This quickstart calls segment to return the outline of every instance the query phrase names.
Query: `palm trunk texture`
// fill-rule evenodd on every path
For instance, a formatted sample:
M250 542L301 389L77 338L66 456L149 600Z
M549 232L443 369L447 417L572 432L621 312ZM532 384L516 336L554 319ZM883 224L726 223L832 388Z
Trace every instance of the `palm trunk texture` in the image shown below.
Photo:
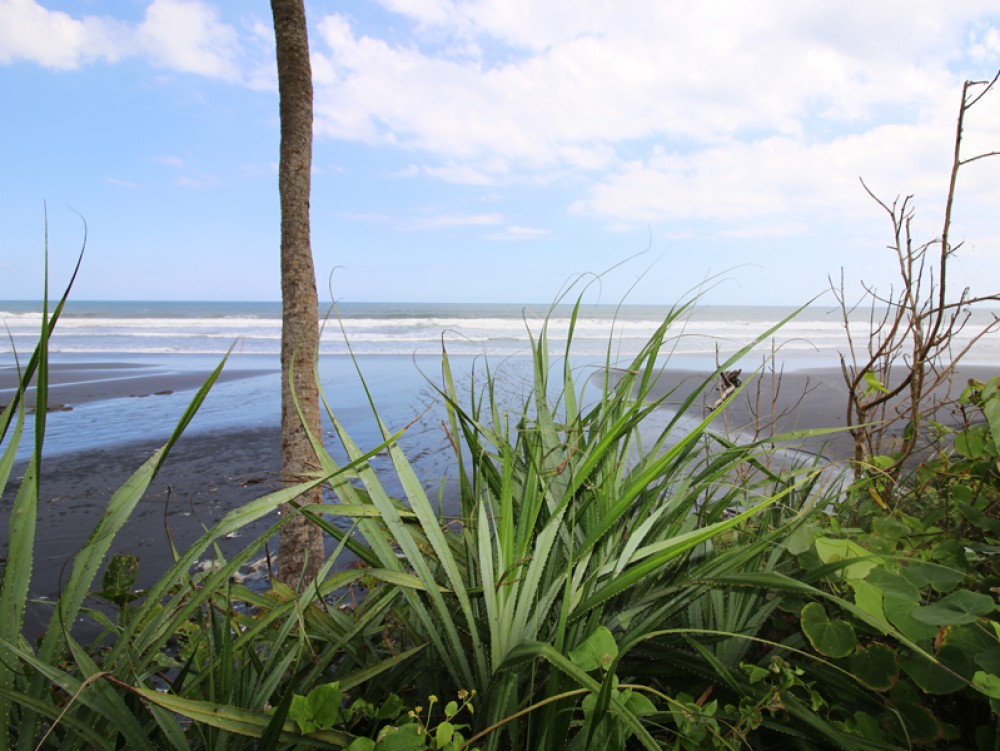
M279 171L279 188L281 209L282 365L282 479L287 484L300 481L319 468L306 430L321 439L320 410L315 368L318 351L318 305L314 266L311 252L309 207L311 182L313 93L304 0L272 0L279 88L281 137ZM297 515L280 530L278 578L299 590L314 578L324 558L322 531L302 515ZM317 489L300 497L296 503L320 503L323 491ZM293 393L303 417L296 408Z

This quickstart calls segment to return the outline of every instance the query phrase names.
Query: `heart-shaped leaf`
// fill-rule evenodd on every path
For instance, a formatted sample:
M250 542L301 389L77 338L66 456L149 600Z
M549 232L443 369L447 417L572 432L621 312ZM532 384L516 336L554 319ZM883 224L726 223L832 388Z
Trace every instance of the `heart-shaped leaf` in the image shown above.
M902 668L918 686L927 693L939 695L952 693L966 686L972 675L971 661L964 651L954 646L946 645L936 655L938 664L921 655L914 655L902 664Z
M948 595L937 602L927 606L914 609L911 614L914 619L922 623L937 626L951 626L975 622L980 618L987 615L996 609L994 599L990 596L965 590L959 590Z
M861 649L850 657L851 670L858 679L867 686L877 691L887 691L895 685L899 672L895 652L885 646L875 645Z
M823 606L818 603L809 603L803 609L801 615L801 628L816 651L826 656L836 658L844 657L852 653L856 645L856 638L854 630L850 623L841 619L830 619Z

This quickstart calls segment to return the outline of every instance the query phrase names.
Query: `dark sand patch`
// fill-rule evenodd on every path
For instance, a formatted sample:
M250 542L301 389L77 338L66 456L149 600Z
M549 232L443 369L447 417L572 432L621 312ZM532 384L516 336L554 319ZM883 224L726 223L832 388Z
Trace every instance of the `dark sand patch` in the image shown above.
M210 374L210 370L166 370L162 368L129 363L56 363L50 365L48 399L49 404L68 409L83 403L126 397L144 397L166 395L176 392L200 388ZM18 374L15 367L0 367L0 405L5 405L15 396L18 383ZM225 369L220 375L218 381L223 383L275 372L277 368L267 369ZM34 388L29 388L25 398L29 407L35 404Z
M139 587L150 586L172 561L169 540L182 552L228 512L277 488L280 462L280 435L276 429L259 429L228 433L184 436L177 443L135 511L112 544L109 552L137 555L140 561ZM44 460L36 533L35 558L30 590L31 598L56 598L74 557L89 538L112 495L155 450L159 444L130 444L58 456ZM20 475L12 478L0 504L0 555L6 556L10 514ZM224 554L231 556L278 519L273 515L243 530L239 537L219 542ZM48 619L46 608L33 608L32 619Z

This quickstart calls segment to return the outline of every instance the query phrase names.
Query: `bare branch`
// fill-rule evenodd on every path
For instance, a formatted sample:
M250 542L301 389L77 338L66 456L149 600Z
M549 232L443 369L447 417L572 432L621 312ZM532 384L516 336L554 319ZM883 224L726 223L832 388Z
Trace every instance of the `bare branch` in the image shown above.
M1000 71L999 69L991 81L970 81L966 83L966 89L976 86L984 86L983 90L980 92L970 101L965 102L964 109L969 109L977 104L994 86L1000 78Z
M867 344L863 349L857 346L850 322L861 302L848 306L843 270L835 295L840 306L849 352L840 356L841 373L848 388L847 425L855 444L855 473L857 477L877 471L891 493L909 456L931 444L934 436L919 430L922 422L932 418L949 400L938 391L949 384L958 363L984 336L1000 330L1000 316L976 331L955 351L956 336L969 325L972 305L1000 301L1000 294L972 296L968 288L949 300L947 262L963 244L952 245L950 237L958 174L962 166L991 156L1000 156L1000 151L990 151L963 159L961 153L965 113L1000 81L1000 70L991 81L966 81L955 125L954 149L940 238L916 245L911 230L914 212L912 195L889 202L876 196L862 178L860 182L868 196L885 212L892 225L892 241L887 246L896 256L900 287L885 294L862 282L863 298L870 303ZM871 458L888 452L892 455L892 464L874 463ZM891 431L905 421L906 429L896 434ZM934 257L927 255L932 246L938 249Z
M962 160L959 162L959 166L963 166L969 164L978 160L991 157L1000 156L1000 151L993 151L985 153L979 155Z

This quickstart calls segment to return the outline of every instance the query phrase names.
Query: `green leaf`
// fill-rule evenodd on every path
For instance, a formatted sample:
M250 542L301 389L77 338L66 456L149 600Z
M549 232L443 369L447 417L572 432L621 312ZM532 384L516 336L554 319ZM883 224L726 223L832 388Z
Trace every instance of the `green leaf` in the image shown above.
M321 729L330 729L340 721L340 707L342 695L339 683L333 682L317 686L310 691L307 697L308 707L314 722Z
M853 651L856 645L856 638L853 626L849 623L841 619L830 619L824 607L819 602L806 604L801 613L801 624L803 631L816 651L826 656L834 658L846 657Z
M1000 677L994 674L981 671L977 671L973 674L972 683L974 688L990 698L1000 700Z
M990 673L1000 675L1000 646L994 646L982 652L974 652L974 660L977 666Z
M767 668L752 664L742 663L740 667L746 673L748 681L751 685L758 683L766 679L770 676L770 672Z
M342 696L342 692L338 682L333 682L314 687L306 697L297 695L292 699L287 717L296 722L302 732L308 734L318 730L328 730L342 721L340 706Z
M976 425L955 435L955 450L960 456L973 460L982 458L987 452L987 444L992 445L992 439L987 433L986 425Z
M375 718L378 720L394 720L402 714L405 709L405 705L401 698L395 693L391 693L378 709Z
M872 531L879 537L894 540L907 537L910 531L908 527L897 519L890 516L875 517L872 521Z
M966 578L962 572L949 567L934 563L914 560L910 560L900 571L903 576L917 587L922 589L929 586L936 591L942 593L950 592Z
M800 524L784 539L783 544L790 554L797 556L807 552L812 546L817 533L817 529L815 525L809 524Z
M1000 520L993 519L985 514L971 503L962 501L958 501L956 506L963 516L973 525L995 536L1000 536Z
M851 584L855 591L855 604L860 608L882 622L886 622L886 617L883 605L883 593L880 588L868 581L864 580L856 580L851 582Z
M924 692L937 695L949 694L959 690L966 686L972 674L971 661L964 651L954 646L946 645L941 648L936 656L938 662L933 662L924 656L916 654L902 663L902 668Z
M200 723L226 731L259 739L266 733L272 718L266 713L254 712L216 703L189 699L140 687L133 687L128 689L145 700ZM308 747L342 749L355 739L352 735L332 730L316 731L307 737L298 732L293 722L287 722L279 737L282 742L308 743Z
M618 654L618 647L610 630L603 626L598 626L577 648L569 652L569 657L575 664L586 672L590 672L599 668L606 670L611 666Z
M881 590L883 598L882 603L886 619L906 637L915 642L933 639L938 628L912 619L911 612L918 607L920 593L917 587L900 575L888 571L882 566L870 572L867 581Z
M350 745L346 747L345 751L375 751L376 747L376 743L372 739L364 737L357 737Z
M110 559L102 579L102 589L98 594L102 597L120 606L139 598L140 594L134 591L138 574L139 560L137 556L122 554L115 554Z
M896 658L896 653L889 648L878 645L874 645L859 650L850 657L851 672L863 683L870 688L877 691L886 691L893 687L897 681L899 670Z
M439 749L449 744L454 736L455 730L454 726L451 722L443 721L437 727L435 731L436 744Z
M872 556L870 552L860 545L850 540L821 537L815 540L814 544L818 555L823 563L827 564L842 561L855 561L841 569L841 576L847 579L865 579L870 571L881 563L881 559Z
M869 370L864 373L863 379L866 387L864 395L867 396L877 392L885 394L889 393L889 391L886 387L872 371Z
M994 611L996 607L992 597L967 590L960 590L946 596L937 602L930 605L914 609L911 614L914 619L922 623L937 626L948 626L972 623Z
M981 392L982 406L983 413L987 419L995 452L1000 454L1000 377L993 377L986 385Z
M426 737L420 734L418 726L414 723L408 723L388 730L378 741L375 747L376 751L427 751Z
M940 739L944 730L939 720L929 708L923 705L907 701L900 701L895 703L895 707L904 720L909 738L912 743L922 745L929 745Z
M632 713L639 717L654 714L658 711L653 703L646 695L636 691L628 691L624 693L624 704Z
M306 697L299 695L294 695L289 706L288 718L295 722L301 733L308 734L319 728L314 722L312 716Z

